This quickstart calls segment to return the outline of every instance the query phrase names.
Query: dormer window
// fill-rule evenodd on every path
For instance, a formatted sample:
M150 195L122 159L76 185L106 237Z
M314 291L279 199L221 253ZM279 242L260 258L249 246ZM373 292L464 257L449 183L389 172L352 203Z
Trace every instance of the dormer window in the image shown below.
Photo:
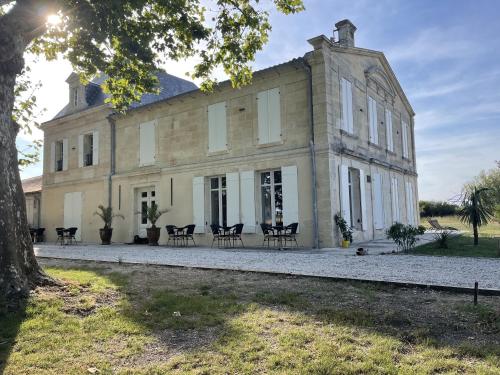
M78 106L78 87L74 87L73 89L72 87L72 94L73 106L76 107Z

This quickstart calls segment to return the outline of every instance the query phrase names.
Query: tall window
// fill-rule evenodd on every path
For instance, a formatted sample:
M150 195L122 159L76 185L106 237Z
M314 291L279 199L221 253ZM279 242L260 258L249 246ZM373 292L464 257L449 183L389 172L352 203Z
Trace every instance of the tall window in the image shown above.
M83 151L83 155L84 161L83 159L84 166L89 166L93 165L93 142L94 144L93 134L86 134L85 136L84 134Z
M210 206L211 214L211 223L223 226L227 226L227 202L226 179L225 175L220 177L214 177L210 178L210 196L211 208Z
M63 153L64 155L63 146L63 141L56 141L55 144L55 171L62 171L63 169L63 157L64 159Z
M262 212L262 222L271 225L283 225L283 202L282 179L281 170L275 170L261 173L261 190Z

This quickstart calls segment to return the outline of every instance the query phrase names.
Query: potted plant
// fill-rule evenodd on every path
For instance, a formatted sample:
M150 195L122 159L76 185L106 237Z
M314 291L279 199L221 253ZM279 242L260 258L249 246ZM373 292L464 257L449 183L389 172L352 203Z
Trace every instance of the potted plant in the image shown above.
M346 220L338 214L336 215L335 216L335 222L339 229L342 235L343 240L342 241L342 247L344 248L348 248L350 244L353 240L352 235L353 231L352 230L347 224Z
M148 243L151 246L157 246L160 235L160 229L155 225L157 221L162 215L169 210L160 210L154 201L151 206L147 207L146 214L148 220L151 224L151 226L145 230L147 231Z
M109 245L111 242L112 234L113 230L112 225L113 218L118 217L124 219L124 216L120 214L113 214L113 210L112 207L104 207L103 205L98 205L98 211L93 213L98 216L102 219L104 223L104 227L99 230L102 245Z

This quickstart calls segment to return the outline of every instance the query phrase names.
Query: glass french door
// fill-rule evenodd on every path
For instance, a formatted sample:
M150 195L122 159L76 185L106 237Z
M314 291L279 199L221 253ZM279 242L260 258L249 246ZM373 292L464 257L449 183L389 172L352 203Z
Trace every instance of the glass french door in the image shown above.
M261 194L262 216L262 222L271 225L283 225L283 198L282 181L281 170L274 170L276 171L261 172Z
M156 203L156 194L154 188L149 188L137 189L137 207L139 208L138 229L138 235L141 237L146 237L147 233L146 232L146 228L150 226L151 224L147 217L147 208L152 206L153 203Z
M211 220L211 224L216 224L222 226L227 226L227 200L226 179L225 175L218 177L214 177L210 178L210 202Z

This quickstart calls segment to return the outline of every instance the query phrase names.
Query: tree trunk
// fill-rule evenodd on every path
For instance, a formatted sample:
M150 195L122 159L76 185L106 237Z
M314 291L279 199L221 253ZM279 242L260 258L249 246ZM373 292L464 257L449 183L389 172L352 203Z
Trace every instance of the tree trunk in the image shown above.
M473 224L473 230L474 242L474 246L477 246L478 244L478 228L477 224Z
M16 143L16 138L19 127L12 119L12 111L14 100L14 91L16 75L20 73L24 63L22 55L18 55L0 65L0 297L13 301L22 296L26 295L30 289L39 284L48 282L52 280L46 276L37 263L34 253L27 222L25 200L19 173Z

